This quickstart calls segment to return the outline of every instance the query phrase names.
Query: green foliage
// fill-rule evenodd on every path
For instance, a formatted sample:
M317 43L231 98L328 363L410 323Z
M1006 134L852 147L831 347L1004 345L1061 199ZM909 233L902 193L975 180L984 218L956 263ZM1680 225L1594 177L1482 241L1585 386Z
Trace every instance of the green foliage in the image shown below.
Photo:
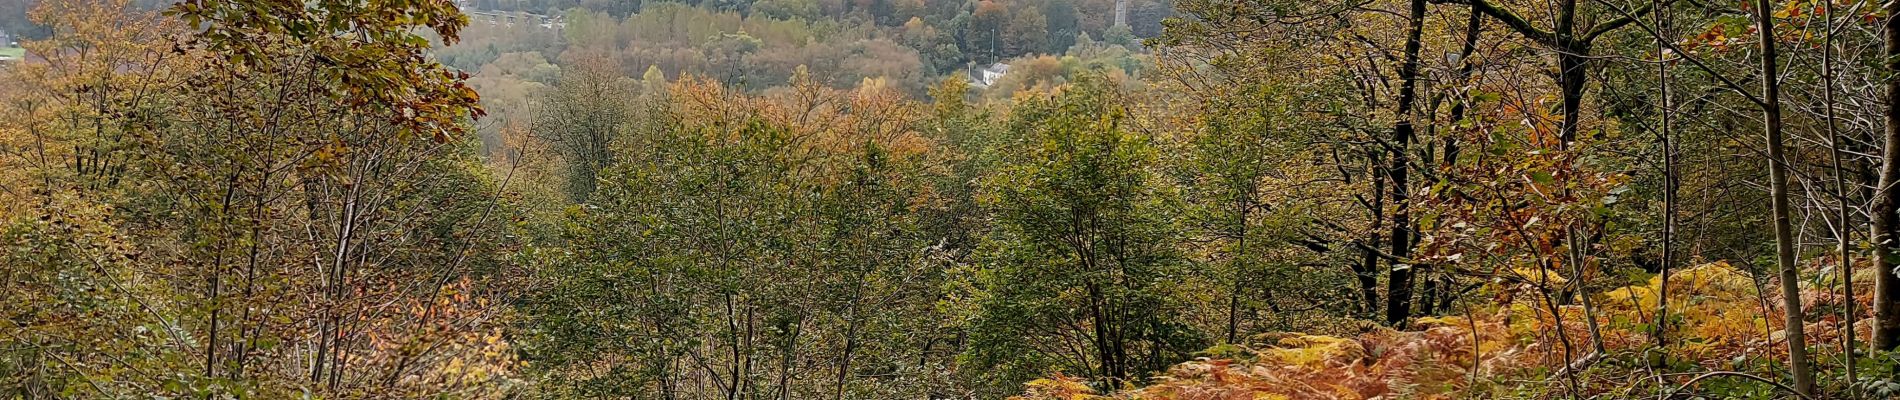
M631 79L621 76L601 61L580 63L563 71L554 90L545 98L531 129L550 142L566 166L565 194L574 202L586 203L595 189L598 173L614 163L620 153L615 147L627 145L623 140L634 128L637 97L641 95L640 87Z
M806 66L818 81L839 88L848 88L865 79L886 79L910 95L922 98L928 85L945 77L969 77L974 66L1042 55L1073 54L1077 37L1084 35L1113 39L1104 49L1086 50L1080 61L1089 71L1115 66L1130 74L1142 67L1139 38L1129 26L1111 27L1108 22L1115 0L1037 0L1021 2L928 2L920 0L821 1L783 0L689 3L659 2L614 7L561 0L539 0L515 4L474 1L474 10L559 10L530 15L504 14L547 22L539 24L478 21L459 34L463 40L441 42L436 54L445 64L473 72L509 53L537 52L563 66L582 60L607 60L629 74L656 66L670 76L710 76L729 86L755 92L790 86L795 69ZM1159 19L1169 15L1167 1L1135 1L1131 24L1148 35L1158 34Z
M1014 139L1008 165L987 179L982 199L997 223L983 244L980 311L971 325L971 349L963 358L989 384L1001 386L1051 371L1099 377L1112 387L1163 368L1201 346L1204 340L1180 320L1181 301L1168 296L1188 269L1170 240L1178 231L1171 211L1180 208L1178 195L1155 174L1156 153L1151 138L1127 129L1128 116L1104 82L1085 81L1050 99L1028 99L1016 106L1008 126Z
M23 87L0 94L15 118L0 124L0 147L19 150L0 153L7 193L0 196L0 272L23 301L7 305L0 371L8 396L100 398L155 397L366 398L457 396L505 390L512 357L493 320L499 315L484 285L505 275L496 257L511 243L491 225L508 211L467 135L476 93L420 54L427 46L412 30L425 25L452 37L461 15L436 3L391 7L323 3L253 12L264 5L247 2L187 3L174 11L204 24L187 31L177 21L129 8L123 1L45 1L35 15L63 34L27 46L47 61L0 71ZM356 34L334 38L328 30L347 25ZM376 68L352 65L378 59ZM349 23L344 16L377 18Z
M197 35L207 50L219 53L234 65L272 72L280 46L301 50L319 66L316 72L341 84L336 88L345 104L383 106L396 116L405 133L430 136L443 142L464 131L463 120L483 116L476 92L462 83L468 75L455 73L424 56L432 43L417 30L427 28L447 43L454 43L468 19L448 0L288 3L258 0L185 1L165 11L181 19L189 26L206 28Z
M66 196L35 215L20 213L0 223L0 288L9 294L0 311L9 317L0 323L5 349L0 356L0 396L29 398L102 395L110 393L127 393L202 381L182 370L190 364L179 358L176 346L186 345L190 334L164 317L177 315L171 290L134 269L135 247L105 220L111 209Z
M1788 332L1776 318L1800 306L1821 365L1822 396L1893 397L1893 354L1840 352L1835 341L1882 327L1848 312L1892 305L1866 264L1887 245L1851 236L1893 209L1878 197L1882 162L1879 105L1895 103L1873 90L1892 71L1872 53L1886 9L1859 4L1786 3L1766 14L1791 60L1777 75L1794 144L1786 160L1763 164L1745 134L1767 122L1752 115L1759 77L1749 12L1674 7L1605 12L1614 5L1558 3L1559 14L1517 13L1526 4L1475 1L1338 3L1136 0L266 1L41 0L29 23L15 4L0 5L0 29L22 34L28 60L0 66L0 195L0 398L619 398L836 399L943 398L1508 398L1697 396L1776 399ZM1799 212L1789 218L1806 259L1790 282L1752 274L1768 259L1766 190L1749 182L1771 164L1794 171ZM1657 272L1665 258L1754 260ZM1757 295L1785 287L1792 303L1775 306ZM1602 29L1550 34L1582 20Z
M547 288L527 297L522 309L530 317L528 353L548 388L573 392L549 396L659 396L670 393L769 398L774 393L793 393L793 397L916 397L941 386L945 358L927 351L919 358L914 350L941 340L931 308L940 275L932 240L922 222L934 218L929 186L933 175L916 155L888 137L867 136L835 126L811 130L797 123L766 118L759 109L740 111L736 120L700 119L684 106L658 108L646 117L670 122L638 133L639 150L625 151L603 173L592 201L569 209L562 238L567 254L546 260L535 274ZM707 87L677 87L671 96L691 96ZM603 372L595 369L601 359L624 361ZM871 97L827 97L837 101L871 102ZM834 134L842 147L817 145ZM691 384L703 378L720 383L712 388ZM792 371L810 363L821 369Z
M1282 293L1316 293L1336 291L1350 298L1350 291L1338 291L1350 284L1343 271L1310 268L1329 260L1327 255L1288 250L1289 243L1309 243L1315 240L1307 227L1319 223L1328 206L1310 196L1295 195L1298 177L1315 175L1313 154L1298 143L1329 132L1325 117L1296 106L1324 100L1317 96L1281 87L1242 88L1205 100L1197 134L1180 145L1183 153L1168 161L1184 189L1185 206L1182 217L1190 235L1200 238L1196 260L1208 280L1222 289L1208 288L1225 297L1219 311L1224 326L1207 327L1207 331L1224 332L1224 343L1239 343L1243 334L1281 329L1303 329L1294 310L1305 304L1318 304L1316 314L1351 313L1351 301L1290 300ZM1260 310L1271 311L1263 318Z

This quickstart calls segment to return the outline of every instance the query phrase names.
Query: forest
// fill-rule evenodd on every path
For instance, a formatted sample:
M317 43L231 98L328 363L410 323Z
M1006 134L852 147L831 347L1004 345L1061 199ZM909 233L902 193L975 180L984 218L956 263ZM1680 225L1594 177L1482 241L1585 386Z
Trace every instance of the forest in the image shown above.
M1900 399L1900 3L1862 0L580 0L0 0L0 399L1009 399L1013 400L1734 399Z

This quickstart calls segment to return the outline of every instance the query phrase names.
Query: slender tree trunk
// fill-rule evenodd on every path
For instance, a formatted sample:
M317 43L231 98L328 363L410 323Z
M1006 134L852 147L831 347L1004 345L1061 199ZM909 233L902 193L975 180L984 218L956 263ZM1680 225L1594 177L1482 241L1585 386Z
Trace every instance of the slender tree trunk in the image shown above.
M1250 203L1252 196L1252 190L1241 190L1241 194L1246 197L1236 202L1238 221L1235 250L1233 256L1233 281L1229 296L1226 343L1230 344L1237 343L1241 293L1246 284L1245 280L1247 263L1245 262L1246 246L1249 211L1252 207ZM1252 185L1253 181L1246 184Z
M725 389L727 400L737 400L741 394L741 382L746 379L742 371L742 363L740 329L738 322L739 317L735 308L733 294L724 294L725 311L730 343L730 350L733 358L728 368L731 381Z
M1472 61L1482 29L1483 15L1475 10L1470 10L1458 61L1461 64L1457 72L1455 84L1462 85L1469 81L1476 63ZM1454 281L1448 276L1426 282L1423 297L1422 314L1431 315L1442 309L1448 312L1457 293ZM1457 164L1460 150L1456 134L1443 135L1443 153L1441 161L1441 175L1451 174L1451 169ZM1455 126L1463 120L1468 110L1468 96L1463 93L1457 93L1450 111L1449 120ZM1436 301L1439 307L1432 307Z
M1093 281L1084 284L1090 299L1089 310L1092 321L1091 327L1094 333L1094 343L1098 354L1101 373L1105 379L1113 380L1116 375L1115 363L1106 320L1102 305L1102 297L1099 289Z
M215 252L211 265L212 270L208 280L209 291L206 297L210 308L207 331L207 342L205 348L204 378L209 379L215 378L216 371L220 316L222 306L220 294L225 250L224 241L219 241L217 246L213 247ZM228 212L232 207L239 177L238 173L233 173L226 184L219 217L220 231L225 231L224 227L228 226ZM212 398L212 393L206 393L206 399Z
M775 389L778 393L778 400L789 400L791 395L790 383L792 374L793 365L799 357L797 350L805 321L805 316L801 313L790 331L785 347L781 353L781 363L779 371L778 384ZM844 378L844 371L848 370L850 355L854 348L855 342L848 335L837 387L838 393L842 393Z
M1813 379L1809 364L1804 331L1804 319L1799 291L1795 247L1790 218L1787 170L1779 96L1779 77L1777 69L1777 56L1771 4L1768 0L1757 0L1758 30L1761 49L1760 66L1763 85L1762 106L1769 158L1773 217L1777 248L1777 256L1786 318L1785 329L1789 350L1790 364L1794 377L1795 389L1803 395L1812 394Z
M1566 330L1561 308L1554 297L1551 288L1547 285L1551 282L1550 271L1553 267L1548 260L1540 260L1538 266L1539 282L1536 287L1548 311L1552 314L1553 320L1552 329L1558 338L1564 366L1560 370L1567 384L1568 392L1572 399L1579 399L1582 384L1577 377L1578 373L1569 367L1570 362L1575 361L1574 346ZM1518 222L1521 226L1524 222Z
M1462 85L1469 81L1476 64L1472 61L1483 25L1483 14L1475 10L1469 10L1464 43L1460 51L1460 65L1457 84ZM1447 170L1458 162L1460 152L1460 148L1456 139L1456 135L1445 135L1444 141L1443 164ZM1461 93L1457 95L1450 111L1450 122L1455 126L1464 119L1468 109L1469 95Z
M743 347L747 350L742 359L740 373L736 375L745 379L735 379L735 382L743 382L738 386L739 390L737 397L741 399L755 398L757 390L754 389L755 383L751 377L755 374L756 357L753 350L757 348L756 341L758 334L756 330L756 324L758 320L757 313L758 308L748 301L745 310L745 334Z
M1416 132L1412 116L1416 97L1416 84L1420 60L1422 29L1427 0L1411 0L1403 63L1399 72L1400 85L1395 114L1397 120L1394 127L1387 173L1391 180L1390 194L1394 209L1391 230L1391 254L1402 259L1408 256L1412 245L1408 187L1409 151ZM1411 315L1415 270L1408 265L1398 264L1399 260L1391 260L1386 310L1386 322L1391 325L1403 324Z
M1378 292L1378 259L1377 248L1383 244L1383 235L1380 231L1385 226L1385 198L1386 174L1375 172L1372 176L1372 187L1369 211L1371 219L1371 227L1368 231L1367 243L1362 247L1363 255L1357 271L1357 277L1365 298L1364 313L1369 319L1384 310ZM1384 152L1372 152L1374 159L1368 169L1385 168L1376 164L1382 160L1377 159Z
M1894 236L1895 230L1900 228L1900 215L1895 214L1900 203L1900 157L1900 76L1895 75L1900 72L1900 17L1900 2L1886 2L1887 15L1884 28L1885 38L1884 50L1886 71L1885 86L1887 102L1884 118L1886 122L1883 155L1873 207L1873 239L1875 244L1875 297L1873 301L1875 325L1871 340L1872 350L1885 351L1893 349L1900 344L1900 275L1895 275L1896 259Z
M219 261L214 261L213 272L209 279L209 292L207 296L209 300L211 310L208 318L207 341L205 346L204 377L209 380L216 377L217 355L218 351L219 325L221 306L220 302L221 266L221 255L214 258ZM211 393L206 393L206 399L211 398Z
M1674 139L1670 132L1673 108L1669 82L1669 62L1664 44L1659 38L1656 42L1659 96L1661 101L1659 131L1664 163L1663 167L1664 187L1663 199L1664 205L1663 215L1664 225L1662 233L1662 260L1659 273L1658 306L1655 320L1652 324L1652 335L1656 347L1666 355L1667 350L1668 298L1668 286L1670 274L1676 263L1675 235L1677 226L1677 176ZM1666 34L1668 28L1665 9L1658 0L1652 6L1659 32Z
M834 399L839 400L844 399L844 393L852 363L854 354L858 346L858 332L861 324L858 317L860 304L863 298L864 284L868 278L869 272L856 276L857 285L853 289L850 304L846 313L846 322L847 326L844 345L836 376L834 395Z
M1376 267L1377 259L1373 249L1364 249L1360 263L1355 266L1355 273L1360 289L1363 302L1360 307L1363 311L1363 315L1369 317L1378 311L1382 304L1378 289ZM1377 244L1378 235L1374 234L1373 239Z
M1586 261L1584 251L1580 242L1583 235L1574 227L1570 227L1565 230L1570 239L1569 250L1573 277L1578 286L1579 300L1585 312L1584 318L1591 343L1593 353L1585 357L1592 360L1606 353L1602 332L1595 313L1595 309L1588 288L1583 285L1586 281Z
M1831 152L1831 160L1835 196L1839 204L1836 217L1840 224L1837 232L1838 270L1843 302L1841 344L1845 377L1848 397L1855 397L1851 387L1857 380L1854 366L1856 307L1852 278L1854 266L1850 243L1852 238L1853 226L1848 193L1845 183L1845 173L1843 167L1843 142L1839 133L1834 104L1835 72L1833 62L1833 50L1835 35L1833 2L1823 2L1825 21L1825 32L1822 57L1823 69L1822 78L1825 127Z

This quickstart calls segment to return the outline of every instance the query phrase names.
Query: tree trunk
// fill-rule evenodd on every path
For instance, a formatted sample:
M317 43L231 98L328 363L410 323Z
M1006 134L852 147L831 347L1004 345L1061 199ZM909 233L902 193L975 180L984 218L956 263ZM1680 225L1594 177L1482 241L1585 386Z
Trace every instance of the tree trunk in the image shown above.
M1887 77L1885 87L1888 100L1885 115L1886 126L1882 164L1876 187L1876 197L1873 207L1873 239L1876 244L1875 269L1875 297L1873 301L1875 325L1871 343L1874 351L1888 351L1900 344L1900 277L1893 272L1896 266L1894 236L1900 216L1895 214L1900 205L1900 188L1895 187L1900 181L1900 77L1893 75L1900 72L1900 18L1887 18L1884 27ZM1886 7L1889 15L1900 15L1900 2L1887 2Z
M1232 257L1233 279L1229 297L1226 343L1231 344L1238 343L1238 335L1240 308L1242 292L1246 285L1247 264L1245 259L1246 255L1246 237L1248 233L1248 222L1249 212L1252 208L1251 202L1252 194L1250 190L1242 190L1242 195L1246 197L1236 202L1238 221L1235 250Z
M1412 119L1416 93L1416 84L1420 60L1422 27L1426 8L1425 0L1411 0L1403 63L1399 72L1400 85L1395 114L1397 120L1394 127L1387 173L1391 180L1390 194L1394 209L1392 216L1390 254L1401 259L1408 256L1412 244L1408 186L1409 149L1416 132ZM1400 260L1392 260L1388 284L1388 291L1385 317L1388 324L1400 325L1410 317L1413 297L1414 271L1409 265L1399 264Z
M1459 55L1460 68L1457 73L1457 80L1453 84L1462 85L1470 79L1476 64L1471 60L1476 51L1477 42L1483 26L1483 15L1475 10L1471 10L1468 15L1464 40ZM1447 171L1456 164L1459 157L1460 149L1455 134L1443 136L1443 155L1442 159L1443 167ZM1455 127L1463 120L1468 109L1469 96L1463 92L1454 94L1454 102L1450 111L1449 120Z
M1773 217L1777 248L1777 256L1786 318L1785 329L1789 350L1790 364L1794 377L1795 389L1805 396L1812 393L1813 380L1809 365L1804 329L1804 318L1799 290L1794 239L1791 226L1787 171L1779 96L1776 47L1773 21L1770 14L1771 4L1768 0L1757 0L1758 28L1761 49L1760 66L1763 85L1762 106L1769 158Z
M1361 248L1363 254L1359 264L1355 268L1364 299L1364 315L1368 318L1372 318L1384 309L1378 291L1378 249L1382 244L1384 235L1380 232L1385 222L1386 174L1376 172L1372 177L1372 193L1368 209L1371 221L1367 241ZM1385 168L1377 165L1383 152L1372 152L1373 159L1368 168Z
M1577 138L1580 123L1583 94L1587 78L1584 67L1587 60L1582 55L1588 51L1575 48L1568 48L1559 55L1560 78L1559 82L1563 104L1562 109L1563 118L1559 132L1559 149L1567 149Z
M1836 216L1838 220L1837 239L1838 262L1837 269L1841 286L1841 295L1843 300L1841 345L1845 378L1850 384L1857 381L1854 366L1856 307L1852 278L1854 266L1851 250L1852 218L1843 162L1843 142L1838 129L1835 111L1833 51L1835 33L1833 24L1835 15L1832 2L1823 2L1825 21L1825 35L1823 39L1822 67L1823 99L1825 124L1830 148L1834 191L1839 205ZM1848 391L1848 398L1854 397L1851 387Z
M1576 37L1576 12L1578 0L1562 0L1559 6L1554 28L1555 47L1560 50L1558 54L1559 80L1562 102L1562 122L1560 126L1560 135L1559 149L1568 149L1571 143L1576 140L1580 125L1581 107L1587 76L1585 72L1586 58L1589 53L1587 43L1580 43Z
M1670 132L1671 125L1672 101L1669 85L1669 66L1667 60L1659 60L1667 54L1665 45L1659 38L1656 42L1656 50L1659 58L1658 67L1658 85L1661 104L1659 134L1663 155L1663 172L1664 182L1663 205L1662 258L1659 277L1658 307L1655 320L1652 324L1652 339L1665 356L1667 352L1666 332L1668 320L1668 282L1676 261L1675 236L1677 225L1677 175L1674 142ZM1667 24L1664 7L1652 5L1660 32L1667 32Z

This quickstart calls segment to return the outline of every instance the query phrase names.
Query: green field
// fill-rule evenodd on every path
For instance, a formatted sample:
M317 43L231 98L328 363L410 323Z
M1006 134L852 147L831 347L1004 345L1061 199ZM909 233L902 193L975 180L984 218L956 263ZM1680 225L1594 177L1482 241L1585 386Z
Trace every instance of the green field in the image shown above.
M25 49L18 47L0 47L0 56L16 58L22 58L25 54Z

